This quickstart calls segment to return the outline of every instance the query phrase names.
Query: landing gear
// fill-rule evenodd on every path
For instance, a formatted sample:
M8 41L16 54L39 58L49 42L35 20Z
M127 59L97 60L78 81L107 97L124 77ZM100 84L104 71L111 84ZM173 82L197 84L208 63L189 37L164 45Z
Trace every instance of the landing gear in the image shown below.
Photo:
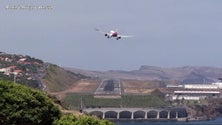
M105 35L105 37L109 38L111 37L107 34L103 34Z
M116 40L122 39L121 38L121 37L117 37Z

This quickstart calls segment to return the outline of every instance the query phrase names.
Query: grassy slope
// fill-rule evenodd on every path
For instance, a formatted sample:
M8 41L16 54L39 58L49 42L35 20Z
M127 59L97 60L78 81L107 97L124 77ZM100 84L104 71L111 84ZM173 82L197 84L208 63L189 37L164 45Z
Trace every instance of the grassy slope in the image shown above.
M120 99L108 99L98 98L94 98L93 95L86 94L82 95L84 94L69 93L62 101L63 106L66 107L70 109L78 109L80 105L80 101L82 96L83 103L85 107L100 107L98 106L105 107L159 107L165 106L169 105L165 102L164 103L164 99L155 95L125 95Z
M71 72L65 70L55 65L49 65L49 67L47 69L46 74L43 79L43 81L46 85L50 92L56 92L61 91L66 89L77 82L78 80L86 78L87 77L80 74L75 74Z

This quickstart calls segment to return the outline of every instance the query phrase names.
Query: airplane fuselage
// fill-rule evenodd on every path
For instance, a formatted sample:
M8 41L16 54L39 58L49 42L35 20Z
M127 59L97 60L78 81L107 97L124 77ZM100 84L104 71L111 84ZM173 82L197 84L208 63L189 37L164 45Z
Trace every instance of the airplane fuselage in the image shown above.
M111 36L113 37L117 37L118 35L119 34L115 31L110 31Z
M112 30L107 33L99 30L100 29L95 28L95 30L101 32L99 33L103 33L107 38L110 38L115 37L117 41L118 40L121 39L123 37L133 37L131 36L122 35L118 34L118 32L114 30Z

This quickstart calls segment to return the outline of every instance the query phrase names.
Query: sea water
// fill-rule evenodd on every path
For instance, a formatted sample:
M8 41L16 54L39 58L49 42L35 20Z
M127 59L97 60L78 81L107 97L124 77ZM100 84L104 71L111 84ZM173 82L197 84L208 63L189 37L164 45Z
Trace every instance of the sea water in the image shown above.
M117 121L113 123L116 125L222 125L222 117L220 117L214 120L206 121L200 121L180 122L173 121L165 122L160 122L144 121Z

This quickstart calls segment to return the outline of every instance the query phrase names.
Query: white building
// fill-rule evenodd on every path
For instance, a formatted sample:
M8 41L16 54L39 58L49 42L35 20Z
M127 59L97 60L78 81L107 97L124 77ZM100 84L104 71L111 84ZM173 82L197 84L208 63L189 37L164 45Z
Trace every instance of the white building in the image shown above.
M214 84L186 84L184 86L185 89L201 89L201 90L205 89L206 90L206 89L218 89L219 88L218 85L214 85ZM222 84L221 85L222 85ZM221 87L222 87L222 86Z
M220 97L220 92L218 91L174 91L174 95L172 96L172 100L183 100L181 99L188 100L197 100L204 99L208 97L211 97L216 98Z
M220 89L222 89L222 82L220 81L216 82L211 84L214 85L215 85Z
M219 78L220 81L216 82L217 83L207 84L186 84L182 85L184 87L181 87L181 85L176 86L167 86L167 88L176 88L178 90L183 90L181 91L174 91L172 96L171 97L172 100L183 100L181 99L190 100L197 100L204 99L208 97L219 98L220 96L220 89L222 89L222 82Z
M184 86L182 85L168 85L165 87L170 88L184 88Z
M0 72L4 72L2 73L6 72L6 68L2 68L1 67Z
M1 67L0 72L5 74L8 75L17 67L15 66L8 66L10 67L2 68Z

